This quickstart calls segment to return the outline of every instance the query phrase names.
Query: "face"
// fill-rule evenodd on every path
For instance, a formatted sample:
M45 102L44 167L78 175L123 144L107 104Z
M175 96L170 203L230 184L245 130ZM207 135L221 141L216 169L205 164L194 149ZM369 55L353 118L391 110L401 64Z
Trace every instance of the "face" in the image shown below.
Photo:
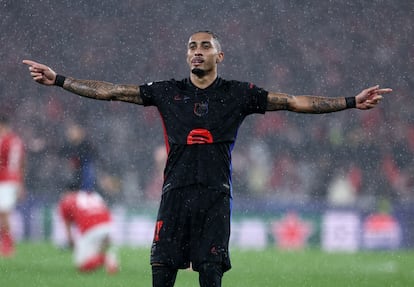
M211 35L207 33L201 32L192 35L189 40L187 50L187 62L191 70L197 68L205 71L206 74L216 69L217 63L221 62L224 56L223 52L219 51L216 43Z
M80 126L76 125L70 125L66 131L66 135L70 142L78 143L82 141L85 136L85 131Z

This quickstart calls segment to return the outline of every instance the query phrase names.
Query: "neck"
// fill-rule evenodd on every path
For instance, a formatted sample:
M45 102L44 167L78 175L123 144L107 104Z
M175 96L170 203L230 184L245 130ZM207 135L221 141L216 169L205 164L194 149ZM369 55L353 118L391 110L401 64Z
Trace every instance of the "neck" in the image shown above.
M201 76L198 76L192 73L190 73L190 79L193 84L197 87L201 89L207 88L209 86L214 82L217 77L217 73L211 73L205 74Z

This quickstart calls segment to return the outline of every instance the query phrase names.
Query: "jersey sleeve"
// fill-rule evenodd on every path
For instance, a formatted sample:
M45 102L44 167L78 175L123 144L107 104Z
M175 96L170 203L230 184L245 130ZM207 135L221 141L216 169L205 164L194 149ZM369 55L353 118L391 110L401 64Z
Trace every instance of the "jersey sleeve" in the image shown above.
M256 113L265 114L267 107L267 101L268 91L258 87L252 83L242 82L244 83L240 83L240 87L242 90L241 94L243 95L242 101L246 114L251 114Z
M170 82L168 81L161 81L157 82L150 82L146 84L142 85L140 85L140 95L143 101L144 106L158 106L162 100L162 96L164 95L166 90L168 90Z
M144 106L155 106L154 95L153 86L152 88L153 83L146 83L148 84L140 85L140 95L143 101Z

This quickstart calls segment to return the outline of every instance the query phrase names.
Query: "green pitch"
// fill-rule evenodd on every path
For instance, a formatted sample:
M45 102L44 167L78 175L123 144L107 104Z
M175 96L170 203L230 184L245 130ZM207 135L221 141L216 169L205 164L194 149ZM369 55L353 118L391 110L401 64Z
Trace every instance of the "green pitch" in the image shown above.
M382 252L361 252L354 254L330 254L315 250L311 250L296 252L282 252L272 248L263 251L248 251L231 250L233 269L226 273L223 280L223 286L252 287L252 286L315 287L333 286L338 287L370 286L375 287L399 287L414 286L414 251ZM0 258L0 286L23 287L38 286L47 287L51 286L74 287L117 287L126 286L130 287L151 286L151 276L149 263L149 249L120 248L121 269L119 275L107 275L103 270L90 274L79 274L72 265L70 252L66 250L60 250L47 243L22 243L17 246L16 255L10 259ZM175 287L198 286L198 278L197 273L187 270L179 271Z

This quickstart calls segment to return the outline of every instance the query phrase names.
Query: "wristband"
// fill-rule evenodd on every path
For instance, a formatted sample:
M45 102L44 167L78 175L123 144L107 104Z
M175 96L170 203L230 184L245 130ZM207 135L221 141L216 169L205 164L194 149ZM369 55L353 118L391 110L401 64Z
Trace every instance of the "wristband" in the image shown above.
M66 78L67 77L57 74L55 80L54 85L61 87L63 87L64 82Z
M356 108L356 98L354 97L347 97L345 98L346 104L346 108Z

